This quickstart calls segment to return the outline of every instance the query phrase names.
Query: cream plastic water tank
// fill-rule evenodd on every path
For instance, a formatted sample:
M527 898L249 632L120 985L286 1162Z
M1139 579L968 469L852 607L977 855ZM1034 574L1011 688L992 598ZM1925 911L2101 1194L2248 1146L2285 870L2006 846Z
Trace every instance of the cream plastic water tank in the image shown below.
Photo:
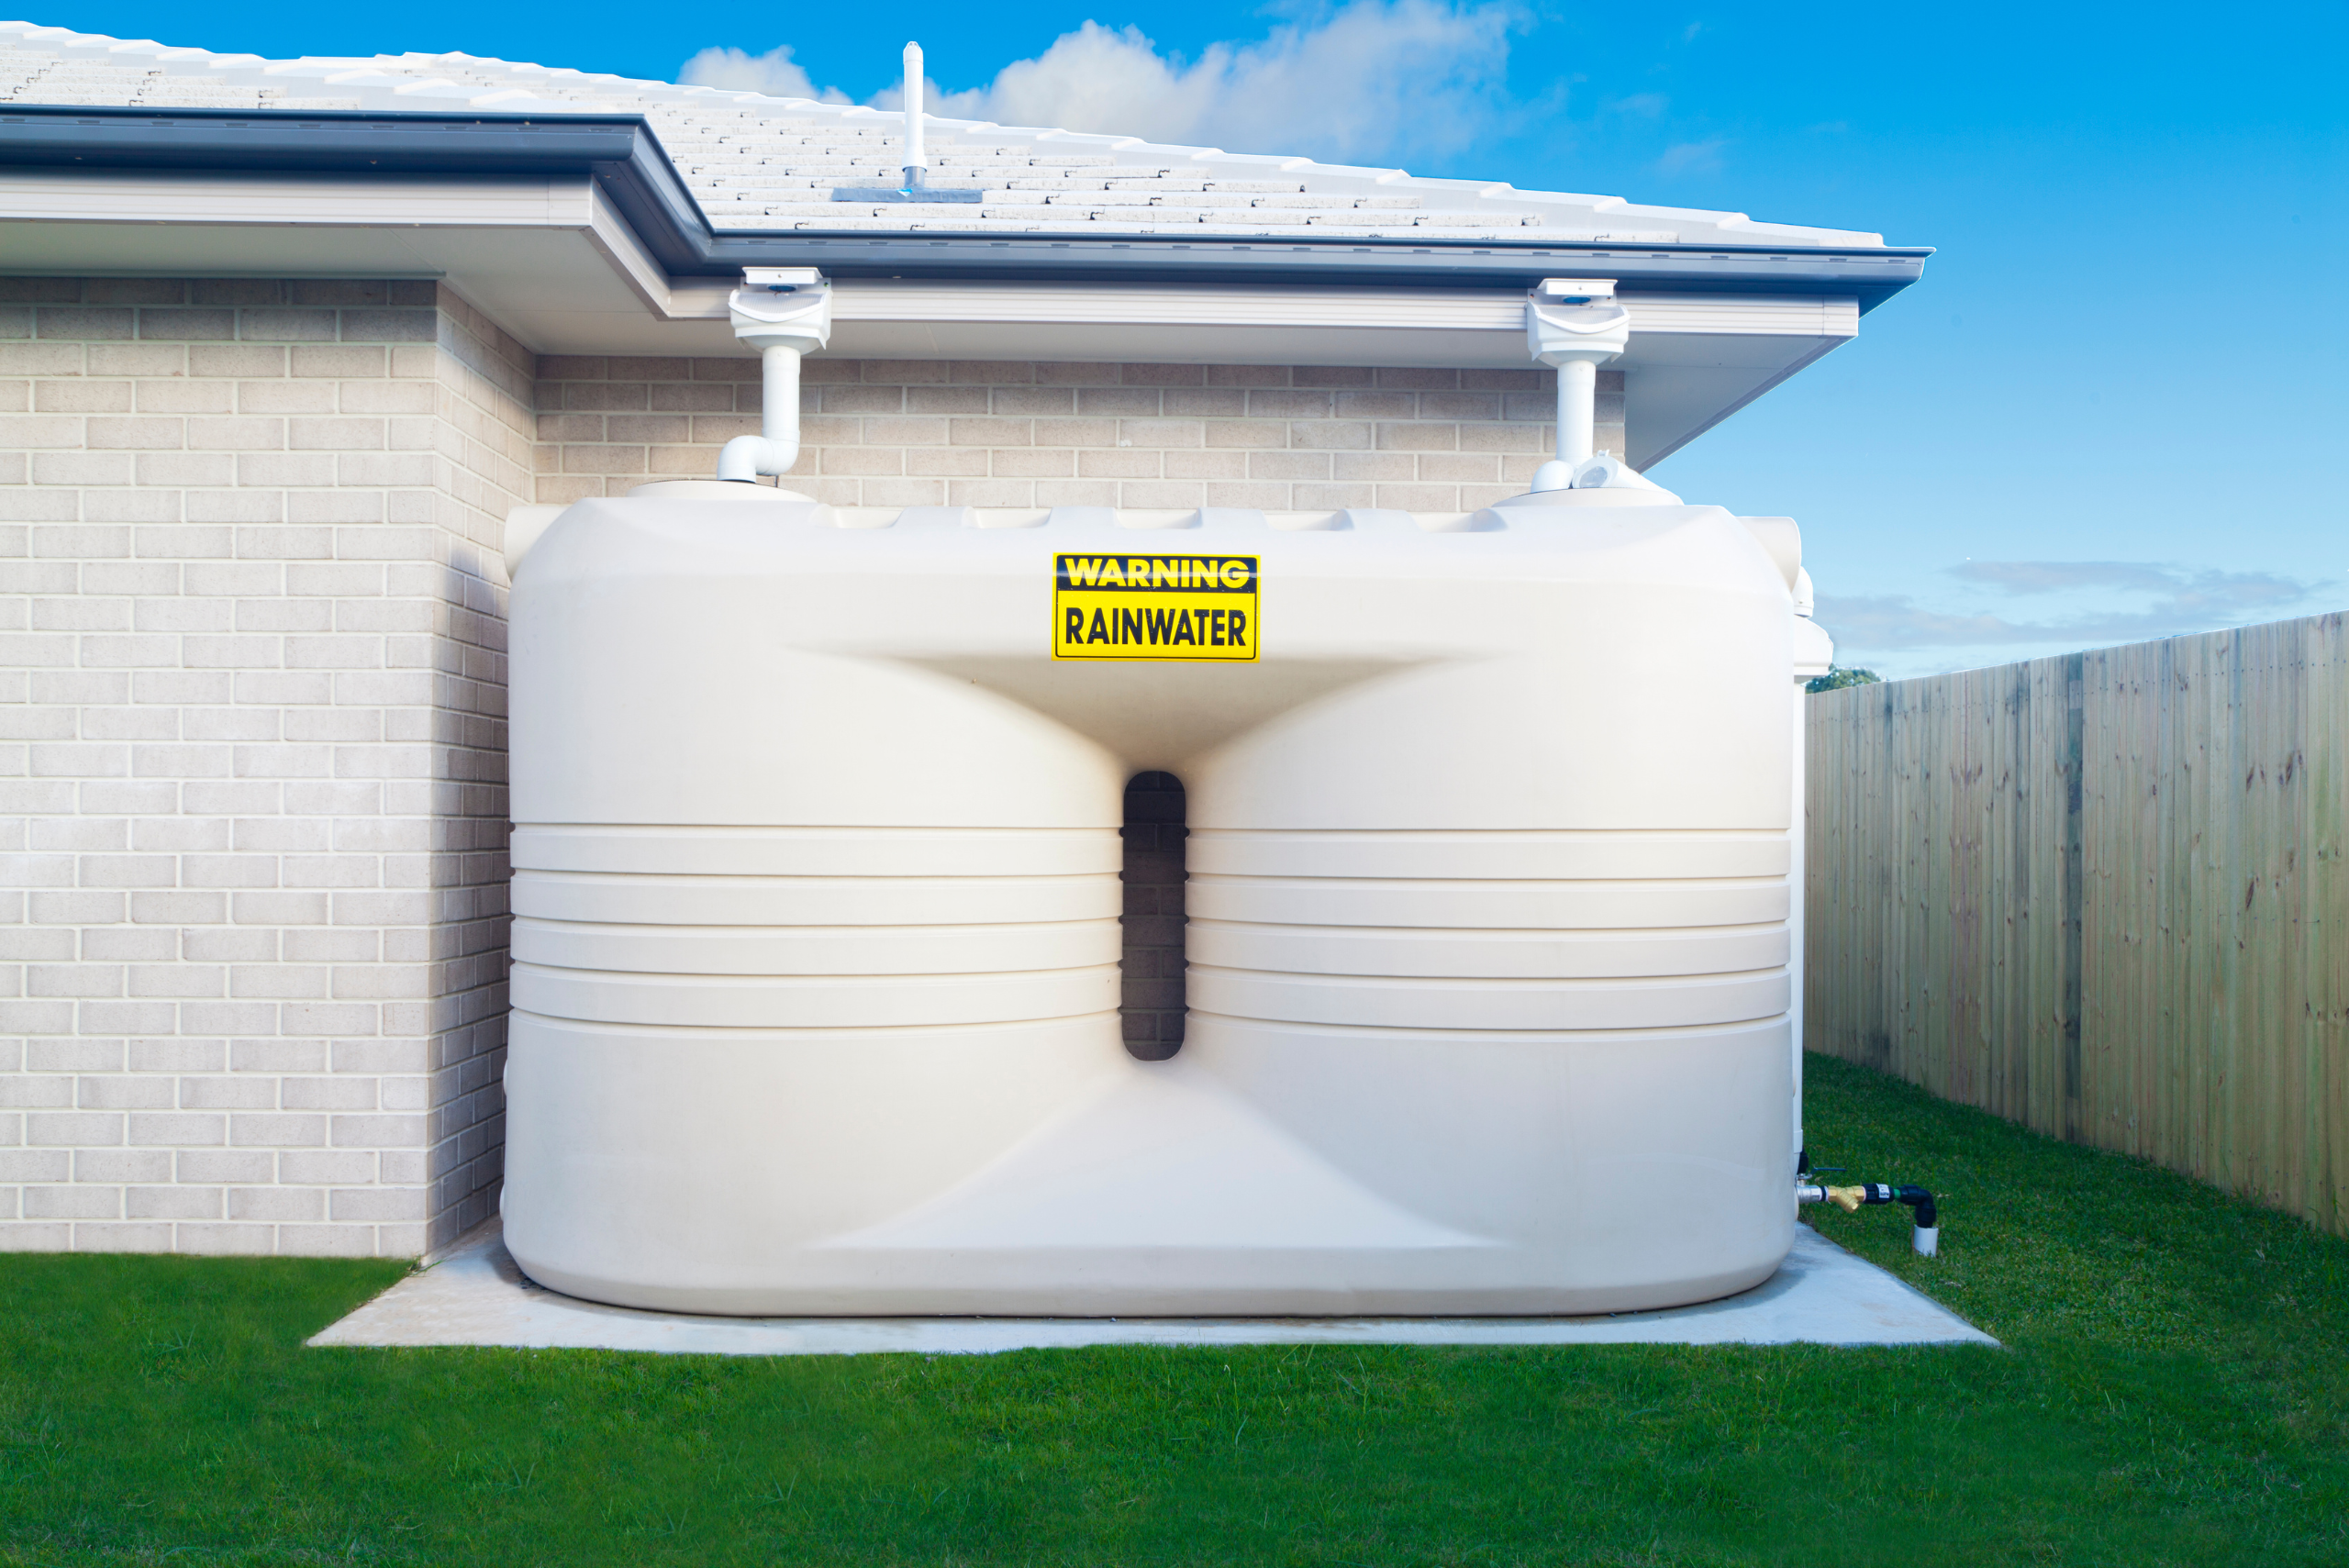
M1791 1245L1788 994L1793 534L1653 492L1554 492L1461 518L1400 513L840 512L755 485L682 483L570 506L521 562L511 599L515 951L505 1236L527 1273L558 1291L628 1306L726 1314L1529 1314L1651 1308L1723 1296L1767 1278ZM1119 1030L1120 810L1130 777L1171 772L1188 792L1188 1030L1171 1061L1134 1060Z

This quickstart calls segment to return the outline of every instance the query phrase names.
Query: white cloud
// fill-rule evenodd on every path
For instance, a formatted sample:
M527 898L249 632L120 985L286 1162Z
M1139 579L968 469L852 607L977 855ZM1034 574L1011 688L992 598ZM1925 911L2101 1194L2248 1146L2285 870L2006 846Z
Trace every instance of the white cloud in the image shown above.
M2012 595L2115 593L2150 597L2151 602L2125 608L2082 605L2070 612L2021 620L1989 609L1950 611L1920 605L1909 595L1820 595L1817 618L1854 656L1932 648L2017 650L2103 646L2215 629L2255 618L2280 618L2303 606L2328 583L2300 581L2269 573L2182 569L2153 563L2115 562L1973 562L1950 569L1950 575Z
M1354 0L1317 26L1282 26L1258 43L1212 45L1194 61L1162 52L1135 27L1113 30L1092 22L1059 39L1041 56L1006 66L986 88L943 95L936 113L1022 126L1053 126L1249 152L1297 153L1344 161L1453 151L1482 139L1507 111L1502 82L1519 13L1507 4L1460 6L1431 0Z
M1508 96L1504 82L1511 36L1528 24L1515 0L1352 0L1319 23L1279 26L1261 41L1214 43L1194 60L1162 50L1139 29L1086 22L1037 56L1005 66L986 86L963 91L928 90L933 115L1027 127L1054 127L1248 152L1308 155L1340 161L1453 152L1489 139L1521 111ZM730 48L704 50L685 67L684 82L815 97L814 83L785 47L756 58ZM876 107L897 108L902 95L894 87L869 100Z
M1659 118L1669 106L1670 100L1666 95L1656 93L1642 93L1607 102L1601 108L1605 112L1649 119Z
M792 46L783 45L757 57L735 48L708 48L695 54L681 70L678 80L682 83L760 93L776 96L817 99L829 103L846 104L852 101L837 88L818 89L805 69L796 61Z
M1722 166L1721 150L1730 143L1726 138L1711 138L1700 141L1676 144L1669 147L1656 161L1655 167L1664 175L1707 174L1720 172Z

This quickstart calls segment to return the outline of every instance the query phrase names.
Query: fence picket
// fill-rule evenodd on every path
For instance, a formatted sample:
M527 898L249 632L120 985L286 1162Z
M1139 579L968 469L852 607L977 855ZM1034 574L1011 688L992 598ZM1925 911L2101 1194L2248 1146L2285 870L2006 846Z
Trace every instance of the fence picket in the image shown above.
M1809 699L1807 1042L2056 1135L2154 1159L2349 1234L2349 615L2333 615L1820 695Z

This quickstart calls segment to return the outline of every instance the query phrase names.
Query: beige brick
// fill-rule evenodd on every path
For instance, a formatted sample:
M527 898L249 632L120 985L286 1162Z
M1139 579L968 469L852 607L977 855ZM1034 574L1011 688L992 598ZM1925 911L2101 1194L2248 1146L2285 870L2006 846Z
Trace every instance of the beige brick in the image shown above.
M1432 392L1419 395L1418 414L1420 418L1478 422L1497 421L1502 417L1502 397L1491 394ZM1554 420L1554 398L1536 399L1539 407L1520 417L1547 422Z
M223 341L236 338L236 311L211 307L184 308L142 308L139 313L138 336L143 340L181 341Z
M1457 446L1459 450L1500 453L1546 451L1554 450L1554 425L1464 424L1457 428Z
M92 417L86 423L85 440L90 448L145 451L167 451L179 450L184 443L185 421L170 417Z
M36 332L39 338L81 342L131 339L135 334L137 311L122 307L93 307L75 306L43 306L36 311Z
M1458 450L1460 436L1459 427L1449 423L1393 422L1378 424L1375 432L1375 445L1381 450L1419 451L1447 451Z
M1306 450L1259 450L1236 454L1246 458L1246 477L1263 481L1320 481L1331 478L1333 456L1326 451Z
M1376 504L1374 499L1375 486L1368 484L1351 484L1335 483L1326 484L1298 484L1292 491L1292 506L1300 510L1334 509L1369 506Z
M1416 393L1382 390L1378 391L1347 391L1339 393L1334 401L1334 411L1339 417L1350 419L1411 419L1420 416L1420 398Z
M313 345L297 346L286 351L289 372L294 376L349 379L383 377L390 369L386 351L383 347L345 344L333 346Z
M319 306L382 306L389 303L391 286L387 281L350 279L346 280L298 280L288 284L285 297L292 305Z
M250 345L222 345L202 344L185 348L186 373L194 377L228 379L283 376L288 373L288 351L285 348Z
M83 417L63 415L0 417L0 441L17 448L70 448L82 446L86 422Z
M1168 479L1239 480L1248 477L1249 454L1235 450L1178 450L1166 451L1163 455L1163 476Z
M30 466L31 482L38 485L82 486L127 484L131 482L136 466L131 452L50 452L34 453Z
M238 451L283 450L286 443L284 420L273 417L191 417L186 424L186 440L191 448L216 450Z
M1459 372L1459 385L1465 390L1532 391L1555 388L1551 372L1529 369L1483 369ZM1612 390L1620 390L1620 373L1599 372L1599 386L1608 390L1610 376L1615 378Z
M380 450L387 444L385 421L380 418L299 417L285 420L285 445L293 450L328 450L339 452Z
M225 381L199 381L179 376L144 379L137 384L137 406L139 412L147 415L228 414L237 411L236 397L238 384Z
M119 278L92 278L83 280L81 299L92 304L141 305L178 305L187 303L189 284L182 279L123 277Z
M199 383L195 385L233 387L234 412L249 415L321 415L336 413L342 401L337 383L320 380L274 379L227 384ZM228 407L205 412L229 412ZM392 384L362 383L357 384Z
M1269 511L1292 509L1292 487L1285 484L1209 482L1206 487L1206 505L1209 506L1257 508Z
M163 380L186 376L190 350L181 345L149 343L95 343L88 346L87 373L95 376L117 376L145 380Z
M337 336L337 318L331 310L314 308L257 308L242 311L238 336L246 341L321 342L333 341Z
M674 444L689 441L692 431L692 420L684 415L630 415L614 414L605 417L607 441L618 443Z
M1030 428L1034 445L1079 449L1112 449L1119 445L1119 422L1112 420L1077 417L1063 418L1043 417L1034 420Z
M1078 473L1077 458L1098 459L1106 454L1055 449L1011 448L990 452L988 472L992 477L1013 479L1066 479ZM1157 473L1157 454L1108 453L1140 465L1138 472Z
M910 477L982 478L989 474L991 454L985 451L941 446L910 448L906 452L906 474ZM802 462L813 461L811 453Z
M1082 389L1077 395L1075 411L1082 415L1098 417L1156 417L1162 414L1163 395L1159 389L1149 387L1103 387Z
M1322 421L1298 420L1289 424L1289 445L1294 448L1337 451L1369 450L1373 443L1374 425L1364 421Z
M31 384L30 406L42 414L116 413L131 409L134 384L128 381L73 379L51 379Z
M315 1222L325 1217L328 1193L318 1187L297 1186L234 1187L227 1191L227 1218L237 1221ZM217 1214L188 1218L217 1218Z
M1202 424L1204 445L1212 448L1230 448L1258 451L1280 449L1289 444L1289 426L1282 420L1214 419Z
M1406 484L1380 484L1376 490L1376 506L1386 507L1439 514L1465 510L1457 486L1420 483Z
M73 1085L67 1097L6 1112L27 1156L87 1159L85 1180L29 1169L32 1185L119 1190L121 1209L99 1216L8 1221L25 1235L213 1251L398 1252L490 1212L502 1035L502 630L494 551L507 506L621 493L646 474L707 475L723 439L758 428L755 359L535 359L431 283L170 282L157 299L40 294L27 308L139 311L189 334L237 311L237 341L0 337L0 419L61 421L0 450L0 505L41 519L23 539L25 580L16 679L50 681L23 713L24 788L66 791L25 835L12 886L56 920L23 929L24 995L0 1004L0 1026L35 1031L45 1075ZM809 361L797 489L845 505L1334 506L1416 493L1461 505L1538 459L1549 409L1520 420L1507 397L1544 398L1538 374L1478 384L1447 372L862 361ZM1374 425L1459 423L1458 450L1374 447ZM190 450L159 450L182 421Z
M985 415L989 411L990 398L985 387L952 385L907 386L905 395L905 412L910 415Z
M1418 457L1419 478L1423 481L1491 484L1498 482L1500 459L1497 454L1424 452Z
M992 449L1033 444L1033 423L1028 419L991 418L957 418L950 421L949 440L956 446Z
M0 342L0 375L45 377L80 375L83 371L85 349L81 341Z
M1234 388L1170 388L1162 393L1161 411L1170 417L1207 417L1223 419L1237 419L1246 415L1246 392Z
M222 1190L217 1186L174 1184L166 1186L134 1186L125 1192L125 1214L132 1219L217 1220L223 1213Z
M1248 394L1248 415L1257 418L1306 419L1328 419L1335 415L1335 394L1325 390L1297 390L1269 388L1250 390Z
M990 402L991 411L998 417L1066 416L1076 413L1075 395L1073 388L1024 386L996 386L992 393Z

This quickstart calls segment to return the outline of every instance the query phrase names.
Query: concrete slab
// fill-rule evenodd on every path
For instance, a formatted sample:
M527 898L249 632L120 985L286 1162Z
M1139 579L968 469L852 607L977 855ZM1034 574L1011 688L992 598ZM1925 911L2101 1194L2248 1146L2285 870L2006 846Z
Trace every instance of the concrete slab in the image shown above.
M521 1274L491 1222L465 1238L438 1263L403 1281L308 1340L312 1346L476 1346L593 1349L708 1354L993 1353L1015 1350L1119 1344L1208 1346L1269 1343L1499 1345L1638 1343L1814 1343L1840 1345L1997 1344L1992 1339L1899 1280L1800 1226L1788 1262L1769 1281L1737 1296L1696 1307L1595 1317L1427 1318L750 1318L676 1315L606 1307L547 1291Z

